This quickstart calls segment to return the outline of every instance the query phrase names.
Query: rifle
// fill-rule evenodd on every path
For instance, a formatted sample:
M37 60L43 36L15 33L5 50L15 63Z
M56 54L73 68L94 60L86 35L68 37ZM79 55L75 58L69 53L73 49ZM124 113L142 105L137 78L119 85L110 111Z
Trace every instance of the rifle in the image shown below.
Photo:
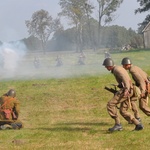
M105 85L104 89L114 94L114 96L116 92L118 92L116 89L110 88L106 86ZM121 107L117 106L115 107L118 109Z
M110 88L106 86L105 85L104 89L114 94L118 91L117 90L112 88Z

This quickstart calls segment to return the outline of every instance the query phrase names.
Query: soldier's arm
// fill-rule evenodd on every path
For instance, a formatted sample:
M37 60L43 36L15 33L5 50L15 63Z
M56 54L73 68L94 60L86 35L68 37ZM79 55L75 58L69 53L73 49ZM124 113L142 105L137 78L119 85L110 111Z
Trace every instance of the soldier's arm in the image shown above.
M130 72L134 80L135 78L136 82L138 82L140 85L140 87L142 91L146 91L145 81L144 80L138 72L134 71Z
M14 103L14 109L13 107L14 112L18 119L19 116L20 110L20 102L17 100L15 100Z

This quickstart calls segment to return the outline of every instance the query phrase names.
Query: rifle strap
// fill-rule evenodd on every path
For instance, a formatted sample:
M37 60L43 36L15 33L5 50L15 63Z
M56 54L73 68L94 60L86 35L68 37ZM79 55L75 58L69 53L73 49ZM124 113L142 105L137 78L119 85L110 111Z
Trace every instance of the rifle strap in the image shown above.
M146 103L148 106L149 97L148 99L148 95L146 99Z
M129 95L128 98L129 108L132 109L131 101Z

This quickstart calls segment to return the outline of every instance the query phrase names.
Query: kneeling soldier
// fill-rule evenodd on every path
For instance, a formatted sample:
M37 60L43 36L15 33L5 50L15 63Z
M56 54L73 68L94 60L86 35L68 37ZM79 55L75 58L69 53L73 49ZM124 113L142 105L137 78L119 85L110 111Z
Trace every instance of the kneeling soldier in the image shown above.
M7 93L0 97L0 129L4 130L5 129L19 129L23 127L23 126L22 122L18 120L20 109L20 104L18 100L16 98L16 94L15 90L11 89L7 92Z

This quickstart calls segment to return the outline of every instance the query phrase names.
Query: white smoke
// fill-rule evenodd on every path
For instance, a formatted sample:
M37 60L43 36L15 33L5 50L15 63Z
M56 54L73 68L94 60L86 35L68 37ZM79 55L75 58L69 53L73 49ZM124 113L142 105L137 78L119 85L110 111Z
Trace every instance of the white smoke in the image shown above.
M9 71L13 72L16 68L17 64L17 59L18 61L19 57L17 53L11 49L7 48L6 48L2 50L2 55L4 63L4 64L3 68L7 71Z
M62 78L86 75L93 75L105 72L107 70L101 65L104 58L104 55L100 55L95 52L94 51L90 52L87 51L85 55L85 65L79 65L78 63L80 54L79 53L71 52L65 51L67 52L48 52L47 51L46 56L41 49L41 51L31 51L27 50L23 42L22 42L16 41L18 42L4 43L0 46L0 80L10 79L21 80L31 79L52 78ZM56 59L58 55L60 55L63 63L63 65L58 67ZM35 63L34 62L35 58L39 58L39 68L35 67Z
M25 54L26 49L24 44L22 42L16 41L18 42L4 43L2 44L0 48L0 57L1 55L0 60L1 76L9 77L13 77L15 74L18 64L19 60L23 59L22 58Z

